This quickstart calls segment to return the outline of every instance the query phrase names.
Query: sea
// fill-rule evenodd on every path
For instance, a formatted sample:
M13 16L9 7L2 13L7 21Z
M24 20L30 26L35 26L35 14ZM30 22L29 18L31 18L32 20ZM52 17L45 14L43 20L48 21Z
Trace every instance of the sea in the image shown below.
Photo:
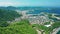
M59 34L60 34L60 30L59 32L56 33Z
M59 14L60 16L60 9L55 9L57 10L53 9L55 10L39 10L29 11L28 14L38 14L42 12L50 13Z

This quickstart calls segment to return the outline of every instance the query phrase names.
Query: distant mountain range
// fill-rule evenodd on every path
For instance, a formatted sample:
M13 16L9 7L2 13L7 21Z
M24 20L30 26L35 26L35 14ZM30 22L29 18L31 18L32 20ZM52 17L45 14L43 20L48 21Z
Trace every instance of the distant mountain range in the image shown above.
M16 10L18 8L11 6L7 6L9 7L0 7L0 9L12 10Z

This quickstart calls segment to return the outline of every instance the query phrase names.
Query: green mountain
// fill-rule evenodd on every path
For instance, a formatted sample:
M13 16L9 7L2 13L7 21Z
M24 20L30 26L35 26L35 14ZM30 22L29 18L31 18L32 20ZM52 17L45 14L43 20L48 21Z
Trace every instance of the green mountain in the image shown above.
M14 20L16 18L21 16L16 11L11 11L11 10L4 10L4 9L0 9L0 26L7 26L6 22L7 23L7 21L11 21ZM5 24L6 24L6 25Z
M11 23L7 23L7 21L11 21L18 17L22 16L20 15L15 11L8 10L0 9L0 34L36 34L38 33L34 30L36 29L33 29L31 25L30 25L28 20L24 20L18 21Z

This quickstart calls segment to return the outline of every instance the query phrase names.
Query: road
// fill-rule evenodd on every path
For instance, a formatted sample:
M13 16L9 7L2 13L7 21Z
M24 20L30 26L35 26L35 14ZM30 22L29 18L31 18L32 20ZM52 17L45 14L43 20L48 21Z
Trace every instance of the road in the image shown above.
M57 33L60 29L60 27L55 29L54 30L52 33L53 34L57 34Z

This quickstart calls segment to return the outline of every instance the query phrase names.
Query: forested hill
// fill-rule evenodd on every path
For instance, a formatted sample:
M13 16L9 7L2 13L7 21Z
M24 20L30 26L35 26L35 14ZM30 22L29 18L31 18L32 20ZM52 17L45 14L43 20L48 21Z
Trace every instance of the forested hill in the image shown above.
M20 17L20 16L16 11L8 10L0 9L0 27L4 22L6 25L6 21L11 21L18 17ZM5 26L5 25L4 24L4 26Z
M28 20L24 20L18 21L12 23L8 23L5 21L11 21L18 17L22 16L20 15L15 11L7 10L0 9L0 34L37 34L37 33L33 27L32 29L32 24L31 26Z

